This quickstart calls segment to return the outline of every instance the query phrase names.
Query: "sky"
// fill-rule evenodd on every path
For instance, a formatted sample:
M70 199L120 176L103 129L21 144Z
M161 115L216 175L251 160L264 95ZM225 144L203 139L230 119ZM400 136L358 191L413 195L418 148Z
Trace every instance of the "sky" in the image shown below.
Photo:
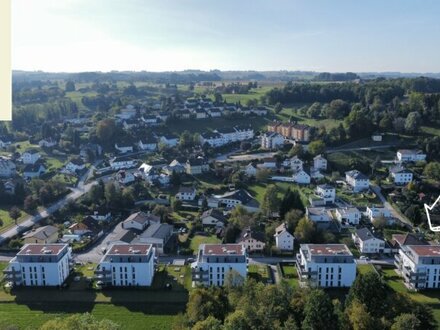
M189 69L210 70L303 70L337 72L382 72L386 71L415 72L440 72L440 1L434 0L240 0L12 0L12 65L14 70L39 70L52 72L109 71L177 71Z

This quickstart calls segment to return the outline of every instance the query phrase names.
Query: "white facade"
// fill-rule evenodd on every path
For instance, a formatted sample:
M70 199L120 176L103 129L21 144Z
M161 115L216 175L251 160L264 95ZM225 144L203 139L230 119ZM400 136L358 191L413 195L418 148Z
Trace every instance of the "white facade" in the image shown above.
M138 146L140 150L147 151L153 151L157 149L157 143L154 141L144 141L140 140L138 143Z
M95 272L95 278L107 285L114 286L151 286L154 276L154 248L149 244L136 244L130 245L120 244L116 244L112 246L101 260Z
M376 218L382 217L387 218L391 218L392 216L391 212L387 208L381 207L367 207L366 212L369 219L373 222L375 219Z
M291 167L292 171L297 172L303 170L303 161L296 156L293 157L289 159L287 159L283 162L283 166Z
M353 171L346 172L346 180L347 184L351 186L354 192L360 192L369 189L369 179L365 175L360 172L356 170L351 170Z
M402 149L397 151L396 156L398 161L403 162L411 162L422 161L426 160L426 154L422 153L422 151L418 150L414 150Z
M301 244L296 263L299 280L313 287L350 287L354 281L356 276L356 265L352 254L346 245L340 244Z
M127 145L118 145L116 142L115 147L115 149L119 151L120 153L124 153L133 152L133 146Z
M8 178L13 177L16 173L16 165L10 160L6 158L2 157L0 157L0 177L4 178Z
M23 164L29 165L28 164L34 165L32 164L34 164L39 160L41 156L40 153L34 150L29 150L31 151L27 151L22 154L22 158Z
M404 169L400 169L402 170L392 170L391 173L391 178L392 176L393 182L397 185L404 185L410 183L413 179L413 174L411 171Z
M311 180L311 179L310 175L305 172L304 170L300 170L300 171L296 173L293 175L294 181L295 182L299 184L310 184Z
M323 170L323 171L327 170L327 161L322 155L318 155L314 157L314 164L313 166L315 170Z
M8 268L4 271L7 280L11 282L15 285L32 286L61 286L70 274L71 250L67 244L26 244L9 263Z
M85 165L81 160L81 162L77 161L69 161L66 166L66 170L69 172L74 173L78 171L84 170L86 166Z
M283 146L284 142L284 137L277 133L273 132L269 132L261 135L261 148L264 149L276 149Z
M352 234L352 238L355 244L358 248L361 253L366 254L376 254L383 253L385 249L385 241L381 239L376 237L366 228L361 228Z
M333 203L335 202L336 194L336 190L333 186L327 185L318 185L316 189L316 195L322 198L325 202L326 203Z
M358 225L362 215L358 208L352 207L346 207L344 208L337 208L335 212L336 218L339 222L343 224Z
M306 215L308 219L314 222L329 223L332 219L329 215L327 209L323 207L307 207L306 210Z
M222 135L218 133L205 133L200 136L201 144L203 145L206 143L213 148L220 147L228 143Z
M294 236L290 233L287 230L287 226L284 222L283 224L276 228L274 236L275 238L275 244L277 248L278 249L282 251L293 251L294 247Z
M110 161L110 165L112 169L113 170L128 169L133 167L136 165L136 161L132 159L124 158L115 158Z
M250 177L255 177L257 173L257 168L252 164L248 164L245 169L244 171L247 176Z
M403 245L400 249L395 261L398 271L403 278L405 284L408 288L416 290L429 289L436 289L440 288L440 245Z
M179 138L177 137L173 137L161 136L159 140L159 142L169 147L173 147L177 146L179 142Z
M191 265L192 273L193 285L218 286L223 286L229 272L234 271L239 274L243 282L247 276L247 259L246 250L242 244L200 244L196 262Z
M175 198L182 201L191 201L195 199L196 197L196 189L194 188L181 187L179 191L176 195Z

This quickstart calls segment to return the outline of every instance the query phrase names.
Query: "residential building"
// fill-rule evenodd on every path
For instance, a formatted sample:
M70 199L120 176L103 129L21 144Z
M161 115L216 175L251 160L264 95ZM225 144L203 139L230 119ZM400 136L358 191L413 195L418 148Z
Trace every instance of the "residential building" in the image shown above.
M402 248L403 246L408 245L428 245L428 243L423 239L412 233L406 233L404 234L394 234L392 235L391 244L393 244L398 250Z
M357 170L352 170L347 172L346 173L346 181L348 185L352 187L354 193L355 192L360 192L369 189L369 181L368 177L359 171Z
M157 254L164 254L165 250L165 247L172 236L173 232L173 226L165 223L153 223L133 242L139 243L152 244L155 249Z
M193 201L196 197L196 189L193 187L187 187L181 186L179 189L178 193L174 197L178 200L185 201Z
M4 148L3 149L7 147L12 144L12 138L8 136L0 136L0 148Z
M47 138L49 139L43 139L39 141L38 146L44 148L51 148L57 145L58 143L54 140L51 138Z
M47 244L56 243L58 240L58 228L54 226L48 225L47 226L43 226L36 229L34 229L27 233L23 236L24 243Z
M397 167L394 167L389 170L390 174L390 176L395 184L398 185L405 185L412 181L413 179L413 172L400 166L395 166Z
M311 180L311 179L310 175L303 170L301 170L299 171L293 175L294 182L295 182L298 184L310 184Z
M422 161L426 160L426 154L425 154L420 150L401 149L397 151L396 156L398 161L401 162L411 162Z
M373 133L371 137L372 140L376 142L381 142L383 140L383 136L382 133Z
M244 170L245 174L249 177L255 177L257 173L257 168L251 163L249 163L245 168Z
M26 179L38 178L39 177L46 172L46 168L41 163L37 163L35 164L29 164L24 167L23 172L23 177Z
M3 157L0 156L0 177L5 178L10 178L16 175L16 167L15 163L10 160L10 159Z
M283 162L283 166L288 167L293 171L296 172L303 170L303 161L296 156L293 156L292 158L284 160Z
M16 286L61 286L70 274L72 257L71 256L71 250L67 244L25 244L13 259L11 259L7 267L4 271L7 280L11 282Z
M218 227L225 227L226 219L226 218L223 214L223 212L217 209L209 209L203 213L201 217L202 225L204 226L213 227L211 226Z
M159 144L160 143L168 147L175 147L177 146L179 142L179 138L177 136L170 134L166 134L168 135L164 135L160 136L159 140Z
M114 146L117 151L122 154L124 153L128 153L133 152L133 145L129 144L126 144L116 143L115 146Z
M385 241L382 239L375 236L368 228L364 227L365 228L356 229L354 233L352 234L352 238L355 244L358 248L361 253L366 254L376 254L383 253L385 249Z
M298 124L294 124L291 129L291 133L290 137L294 139L296 141L305 142L309 142L310 140L310 128L308 125Z
M113 286L151 286L154 276L154 259L155 255L154 248L151 244L113 244L102 258L95 272L95 278L106 285Z
M134 182L135 182L135 177L132 173L125 170L119 170L116 175L115 177L116 181L123 185L128 185Z
M250 193L243 189L239 189L231 192L227 192L222 195L214 195L208 199L208 206L213 208L224 207L230 209L235 207L238 205L242 206L247 210L251 212L257 212L259 209L259 204L257 200L250 195Z
M203 159L198 158L194 158L192 159L188 159L185 165L186 172L187 174L196 175L204 173L209 171L209 164Z
M358 208L354 207L343 207L341 208L337 208L335 211L336 219L343 225L358 225L362 215Z
M39 160L41 156L39 152L35 149L28 149L23 153L21 157L23 164L28 165L33 165Z
M332 204L335 202L336 196L336 188L328 184L324 184L322 185L318 185L315 192L317 196L318 196L324 200L325 204Z
M284 251L293 251L294 247L294 237L287 229L287 223L283 223L275 229L275 235L274 233L275 241L275 245L279 250Z
M111 214L111 213L107 208L103 207L101 208L96 209L90 217L97 221L110 221L112 217Z
M149 138L144 138L138 141L138 148L143 151L155 151L157 148L157 140L151 137Z
M331 222L332 218L329 214L329 211L324 207L306 207L306 215L308 219L316 223L327 223L327 224Z
M377 219L380 218L384 218L386 219L388 224L391 224L394 220L393 218L390 210L384 207L367 206L366 213L371 222L373 222Z
M240 244L200 244L198 254L195 262L191 264L193 285L220 286L224 285L224 284L229 272L233 271L239 274L243 283L247 276L247 255L245 247Z
M135 167L137 162L133 159L128 157L114 157L114 158L110 160L110 166L112 170L130 169L131 168Z
M65 168L68 172L73 173L84 170L86 166L84 162L81 158L73 158L66 164Z
M265 234L262 232L255 231L250 229L251 228L246 228L241 232L240 236L237 241L237 243L242 244L245 248L247 252L251 252L262 253L266 244L265 241Z
M150 214L148 214L144 212L137 212L132 214L124 220L122 224L122 228L127 229L134 229L140 231L142 231L152 224L160 223L160 217Z
M440 245L403 245L395 257L395 264L404 281L404 284L410 289L416 290L431 289L436 289L440 288Z
M350 287L354 281L356 276L356 264L352 254L346 245L342 244L301 244L297 258L296 264L298 275L300 281L313 287Z
M226 141L224 138L220 133L214 132L205 132L200 135L201 144L203 145L207 143L210 146L214 148L220 147L228 143Z
M327 166L328 162L327 163L326 157L325 159L322 155L318 155L314 157L313 168L316 170L321 170L325 171L327 170Z
M257 165L257 168L262 169L267 169L274 170L278 169L278 164L276 159L274 158L265 158L264 160L263 158L263 163Z
M126 108L120 110L120 113L115 116L119 118L122 119L130 119L135 117L137 113L137 111L133 105L127 105Z
M269 132L261 135L261 148L264 149L269 149L269 150L273 149L277 149L283 146L284 144L284 137L281 135L275 132Z

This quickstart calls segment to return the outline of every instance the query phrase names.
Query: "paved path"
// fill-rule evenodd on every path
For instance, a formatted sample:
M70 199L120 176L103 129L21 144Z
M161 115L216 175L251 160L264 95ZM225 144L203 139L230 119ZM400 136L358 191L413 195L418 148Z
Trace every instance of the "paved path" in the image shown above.
M381 188L379 186L375 185L371 185L370 187L379 198L383 204L385 208L387 208L391 213L393 217L398 219L403 223L407 225L412 229L413 227L412 223L405 217L403 216L398 212L394 208L387 200L381 192Z

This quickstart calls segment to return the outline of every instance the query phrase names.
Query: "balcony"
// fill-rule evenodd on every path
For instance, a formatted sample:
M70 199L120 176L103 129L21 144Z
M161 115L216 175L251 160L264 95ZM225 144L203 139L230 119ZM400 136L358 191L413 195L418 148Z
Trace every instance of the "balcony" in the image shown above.
M21 270L14 270L7 268L9 269L6 269L2 272L6 275L15 274L20 274L21 276Z
M317 272L318 271L310 271L307 269L297 261L296 263L296 267L300 278L305 279L316 278Z
M98 269L94 271L95 275L106 275L111 274L111 270L110 269L100 270L102 269Z
M198 282L196 281L203 282L208 281L209 279L209 272L207 269L206 271L202 270L192 269L192 280Z

